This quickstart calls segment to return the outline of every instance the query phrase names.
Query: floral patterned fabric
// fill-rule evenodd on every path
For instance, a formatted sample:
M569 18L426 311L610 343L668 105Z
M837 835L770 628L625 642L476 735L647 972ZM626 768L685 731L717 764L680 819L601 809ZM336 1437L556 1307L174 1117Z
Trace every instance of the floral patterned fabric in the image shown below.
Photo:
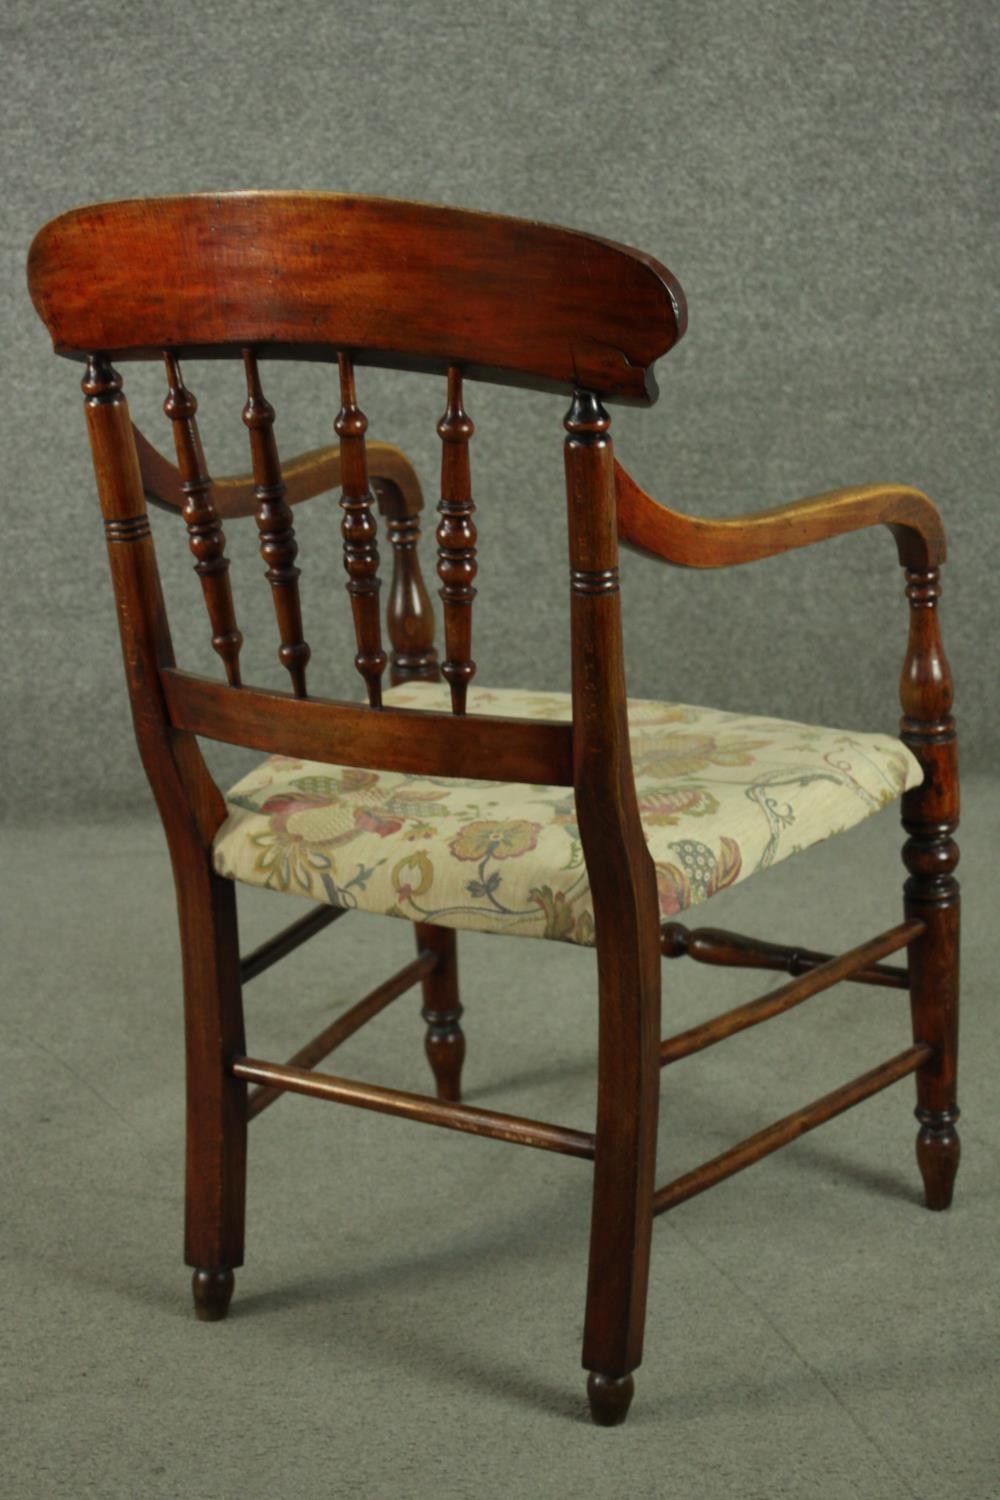
M223 876L324 902L449 926L593 944L593 910L571 788L428 777L343 767L272 755L228 793L229 815L215 839L214 865ZM657 874L661 913L667 919L764 868L865 819L922 779L917 761L898 739L652 701L629 702L632 751L640 815ZM570 721L569 694L471 689L468 711ZM450 701L446 686L416 682L387 691L386 701L396 706L448 709Z

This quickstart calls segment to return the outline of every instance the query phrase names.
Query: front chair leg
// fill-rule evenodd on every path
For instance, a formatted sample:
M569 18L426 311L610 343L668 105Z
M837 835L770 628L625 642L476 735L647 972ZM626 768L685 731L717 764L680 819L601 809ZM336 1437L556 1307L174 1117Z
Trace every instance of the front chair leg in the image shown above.
M958 898L945 905L935 905L913 893L911 884L905 904L906 915L923 919L927 930L910 947L912 1024L915 1040L930 1042L936 1050L916 1076L917 1096L916 1116L920 1124L916 1145L917 1159L924 1186L926 1207L941 1211L950 1207L962 1148L956 1126L959 1115L955 1085L957 1058L958 989ZM912 856L915 840L911 839L907 846Z
M196 1316L203 1321L218 1321L226 1315L234 1287L234 1268L243 1264L247 1121L245 1084L227 1071L234 1056L245 1053L240 979L235 887L200 863L176 869L184 976L187 1094L185 1260L193 1269L192 1287Z
M460 1024L463 1008L459 1000L456 933L452 930L427 924L415 924L418 951L430 951L436 956L436 964L422 980L422 1017L426 1024L425 1051L435 1079L437 1098L451 1102L459 1102L461 1098L461 1072L465 1054L465 1037Z
M951 713L952 680L941 642L936 606L940 593L938 569L907 572L907 594L911 608L909 645L900 688L904 712L900 735L922 765L924 782L903 795L902 821L908 836L902 855L909 874L905 887L905 913L923 921L926 929L909 948L910 989L914 1040L930 1043L935 1051L917 1074L917 1159L923 1180L927 1208L942 1211L950 1206L960 1155L956 1090L959 986L959 887L953 873L960 853L952 836L958 826L959 798L956 733Z

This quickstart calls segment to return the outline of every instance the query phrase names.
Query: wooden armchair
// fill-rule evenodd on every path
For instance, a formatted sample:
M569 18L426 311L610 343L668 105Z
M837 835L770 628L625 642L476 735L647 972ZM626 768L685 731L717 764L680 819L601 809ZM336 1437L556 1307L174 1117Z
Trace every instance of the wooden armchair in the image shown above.
M199 1318L223 1318L243 1256L247 1124L287 1090L594 1161L593 1208L583 1357L593 1418L606 1426L625 1419L641 1354L653 1218L906 1075L916 1074L919 1164L930 1209L947 1208L959 1159L955 1089L958 993L957 772L950 678L938 631L941 522L927 497L901 486L844 490L738 520L698 520L655 504L614 461L605 402L653 402L652 364L684 334L684 297L668 270L639 252L566 230L455 210L335 195L260 193L124 202L76 210L43 227L30 251L30 293L59 353L85 361L84 396L138 747L164 824L175 874L183 957L188 1089L186 1251ZM618 572L619 540L680 567L729 567L877 523L894 532L910 607L899 741L661 703L626 703ZM477 572L465 386L472 379L564 392L573 695L482 691L475 682L470 629ZM656 1185L659 1069L798 1004L844 979L909 990L914 1040L891 1059L663 1187ZM596 1124L582 1132L461 1102L462 1037L454 934L463 927L595 946L599 996ZM839 957L680 924L679 913L739 879L864 818L901 794L905 833L904 921ZM418 954L282 1064L247 1053L241 986L351 908L412 920ZM365 364L438 373L445 379L438 558L446 649L438 670L430 606L416 557L421 489L401 452L367 440L355 374ZM340 487L344 560L364 702L334 701L309 694L292 506ZM317 1065L365 1022L419 981L435 1098L317 1071ZM182 515L223 672L215 681L176 666L146 510L146 496ZM244 683L222 523L254 515L289 688L272 692ZM260 366L272 357L325 361L338 368L338 445L281 465ZM252 477L211 481L180 362L185 355L243 360ZM660 957L787 972L789 982L692 1030L661 1040ZM133 428L116 361L163 359L176 469ZM308 914L248 957L238 951L236 881L294 891L312 901ZM202 760L198 737L249 746L267 757L224 798ZM394 555L386 654L380 622L376 508L385 520ZM905 968L884 960L906 948Z

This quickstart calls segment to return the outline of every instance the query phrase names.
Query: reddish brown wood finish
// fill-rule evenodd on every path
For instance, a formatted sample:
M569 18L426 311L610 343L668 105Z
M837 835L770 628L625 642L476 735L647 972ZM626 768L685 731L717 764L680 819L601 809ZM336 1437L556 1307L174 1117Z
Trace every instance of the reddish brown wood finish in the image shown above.
M434 640L434 615L419 563L420 509L419 489L415 506L400 485L388 478L373 478L373 487L393 551L393 571L387 606L388 631L391 644L389 663L390 683L394 685L414 680L438 681L440 674Z
M192 1276L192 1291L196 1316L200 1321L211 1322L219 1321L225 1317L234 1291L235 1278L232 1269L225 1268L216 1270L196 1269Z
M664 1041L660 1049L660 1064L665 1065L702 1050L739 1032L785 1012L844 980L852 978L880 958L897 951L917 938L923 931L922 922L911 919L839 956L830 959L801 976L757 999L749 1002Z
M355 1106L476 1135L489 1137L590 1160L594 1154L593 1135L563 1127L402 1091L319 1073L289 1065L280 1065L249 1057L240 1057L231 1064L234 1076L249 1082Z
M435 1079L437 1098L455 1103L461 1099L461 1072L465 1054L465 1038L460 1023L463 1010L459 997L456 935L454 930L417 923L415 929L418 950L433 954L434 964L422 979L423 1001L421 1016L426 1024L425 1051Z
M615 469L621 542L678 566L705 569L749 563L873 525L884 525L894 534L901 563L911 567L935 566L945 559L945 538L939 514L927 497L917 490L900 486L868 486L837 490L768 510L726 519L695 518L669 509L646 494L619 464Z
M941 640L938 607L940 584L937 568L906 572L906 592L910 607L909 643L901 677L901 736L923 767L924 781L903 796L902 823L908 836L902 854L909 876L905 884L904 913L923 922L925 930L910 945L911 1003L914 1041L929 1043L934 1050L917 1075L917 1153L928 1209L943 1210L950 1206L961 1150L956 1124L959 1116L956 1090L959 1005L959 888L954 873L960 854L953 836L960 820L956 729L951 713L953 697L952 677Z
M358 647L354 662L366 685L369 702L374 708L381 705L381 678L388 660L382 647L378 597L379 593L377 534L371 507L373 497L369 489L365 439L368 423L357 402L353 363L343 352L339 357L341 407L335 422L335 429L340 439L343 492L341 496L344 561Z
M317 698L300 701L285 693L245 687L238 693L210 679L169 667L160 675L171 724L194 734L255 749L340 764L422 774L567 786L573 784L572 752L573 730L567 723L509 718L477 714L459 720L446 713L384 706L375 716L366 706Z
M90 361L83 383L88 431L106 533L126 675L138 748L163 822L174 871L180 929L184 991L187 1087L185 1255L202 1279L195 1278L196 1306L201 1316L221 1316L227 1306L233 1268L242 1264L245 1202L246 1086L227 1071L229 1058L245 1050L234 886L213 873L211 842L225 815L225 806L192 736L170 727L158 671L174 660L127 405L119 376L103 358Z
M659 920L655 876L638 815L627 724L618 564L613 455L608 416L594 395L578 390L566 419L566 465L573 649L574 766L578 819L594 899L599 991L598 1082L595 1167L583 1363L599 1379L587 1385L595 1421L623 1420L623 1386L607 1384L628 1376L641 1360L650 1245L657 1128L660 1025Z
M886 486L837 492L734 521L703 521L659 507L615 465L603 398L647 403L656 395L650 365L683 334L683 300L668 271L638 252L570 231L453 210L327 195L237 194L102 205L61 216L37 235L29 263L30 292L59 352L88 358L84 392L137 743L166 831L176 884L183 957L187 1083L186 1253L199 1317L224 1316L243 1254L246 1121L282 1091L293 1091L595 1161L584 1354L592 1416L608 1426L625 1418L641 1353L652 1218L905 1075L917 1072L920 1165L930 1207L947 1207L958 1162L955 1087L957 1035L957 779L950 679L935 613L944 538L934 506L915 490ZM903 736L923 765L925 782L904 797L907 922L890 937L908 936L914 1045L893 1059L653 1193L660 1045L659 949L709 961L806 970L807 975L679 1040L685 1052L798 1002L843 971L867 982L898 984L902 972L872 961L885 937L836 960L712 930L660 929L655 875L639 821L627 728L618 569L618 539L684 567L731 566L877 523L891 528L907 573L912 625L902 684ZM245 1057L241 984L334 918L309 915L240 962L234 887L213 872L212 849L226 806L202 759L195 735L313 759L432 775L572 785L595 911L599 1003L596 1126L592 1134L458 1104L461 1038L454 934L418 926L418 958L326 1028L284 1066ZM463 381L471 378L573 392L566 449L573 690L573 725L462 715L471 662L468 621L475 567ZM445 604L455 715L377 707L382 671L371 494L387 517L395 560L388 614L393 680L436 676L432 614L415 555L420 486L399 450L367 443L354 388L354 365L367 363L448 373L442 489ZM369 705L308 699L291 505L344 484L348 565ZM438 1099L314 1073L313 1063L419 977ZM145 508L143 490L186 517L228 685L177 671ZM255 514L293 693L242 686L219 520ZM340 360L342 449L305 454L281 470L257 358ZM179 360L186 353L245 359L253 477L209 480ZM178 470L132 429L120 379L108 361L114 355L167 359ZM260 1087L248 1109L246 1082Z
M768 1126L715 1158L659 1189L655 1194L653 1212L658 1215L672 1208L759 1160L925 1065L931 1054L931 1047L922 1043L911 1046L893 1058L799 1110Z
M618 1378L608 1377L591 1371L588 1376L587 1391L592 1418L597 1425L608 1427L620 1425L625 1421L634 1395L634 1379L631 1374Z
M381 514L386 518L389 539L393 549L393 574L387 609L388 630L392 647L389 665L393 684L416 679L436 681L439 677L434 639L433 613L421 570L418 551L422 494L417 477L404 453L391 445L371 442L366 445L371 486ZM337 488L341 485L341 456L339 444L310 451L282 464L286 503L291 507ZM133 434L147 499L165 510L182 510L186 502L181 473L133 425ZM257 503L253 478L224 477L214 480L211 493L216 516L234 519L255 514Z
M453 710L457 715L465 712L468 685L477 670L471 655L472 606L476 593L474 582L477 572L476 549L477 536L471 490L469 446L475 427L463 408L462 372L455 366L449 368L447 406L437 428L442 444L440 519L437 530L438 554L437 570L442 586L440 592L444 613L445 657L440 670L450 686Z
M292 507L341 487L342 474L340 444L324 445L281 463L286 503ZM393 445L371 441L366 444L366 449L372 487L377 489L382 483L399 492L402 498L396 502L403 515L419 514L423 505L422 493L417 476L405 454ZM180 471L133 425L133 436L147 499L161 509L181 511L185 500ZM224 521L254 516L257 508L254 478L250 475L215 477L212 482L212 501L217 514Z
M240 969L241 984L246 984L347 913L345 908L325 907L321 906L314 908L304 916L278 932L241 960Z
M381 984L339 1016L291 1057L286 1066L311 1069L328 1056L372 1018L429 974L437 963L437 954L425 949L409 964ZM259 1087L250 1092L248 1099L248 1118L254 1118L278 1099L283 1091L277 1088Z
M255 494L257 502L255 517L260 535L260 547L272 593L281 642L277 657L288 671L296 697L306 697L306 666L311 653L304 639L298 581L301 572L295 564L298 551L290 509L285 500L285 491L274 433L274 410L263 394L256 357L250 350L244 350L244 359L248 396L242 415L250 434Z
M468 377L566 392L581 384L612 398L647 403L656 397L651 365L681 337L687 322L683 293L667 269L643 253L578 232L520 220L435 206L334 194L256 192L126 201L76 209L42 228L28 256L32 297L59 353L84 355L102 349L112 357L159 357L163 349L217 356L250 346L274 356L329 358L330 349L350 349L355 362L441 372L459 363Z
M240 686L239 656L243 638L236 624L223 531L212 501L212 483L207 471L196 419L197 401L184 384L179 362L171 355L166 356L168 394L163 409L173 426L183 501L182 512L213 631L212 645L224 664L230 686Z
M688 956L698 962L722 966L786 972L796 977L833 961L833 955L804 948L779 945L721 929L704 927L690 929L675 920L661 926L661 953L668 958ZM909 973L905 967L875 963L851 973L850 982L892 988L909 988Z

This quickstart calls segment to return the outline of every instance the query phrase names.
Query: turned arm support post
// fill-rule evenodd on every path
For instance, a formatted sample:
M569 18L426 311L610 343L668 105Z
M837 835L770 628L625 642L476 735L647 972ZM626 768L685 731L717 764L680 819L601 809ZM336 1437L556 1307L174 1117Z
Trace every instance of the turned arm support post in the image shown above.
M899 688L903 715L899 735L921 765L923 781L903 794L902 823L907 836L902 859L909 874L904 887L904 913L925 923L923 933L909 946L913 1039L930 1043L934 1051L917 1074L918 1162L924 1182L927 1207L940 1210L949 1207L960 1154L956 1087L959 987L959 886L954 874L960 855L954 837L959 821L958 739L952 714L953 682L941 638L938 605L941 593L939 568L906 568L906 593L910 607L910 632Z
M366 445L370 482L393 549L393 569L387 604L387 631L390 639L389 674L392 685L414 679L437 681L440 675L434 641L434 614L420 566L418 548L423 497L415 471L403 451L386 443L372 442ZM342 485L340 445L333 444L306 452L282 464L286 503L292 507ZM181 511L185 502L180 471L133 425L132 431L145 493L151 503L164 510ZM227 476L212 480L212 498L216 514L222 521L253 515L256 507L253 479L246 476Z

